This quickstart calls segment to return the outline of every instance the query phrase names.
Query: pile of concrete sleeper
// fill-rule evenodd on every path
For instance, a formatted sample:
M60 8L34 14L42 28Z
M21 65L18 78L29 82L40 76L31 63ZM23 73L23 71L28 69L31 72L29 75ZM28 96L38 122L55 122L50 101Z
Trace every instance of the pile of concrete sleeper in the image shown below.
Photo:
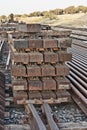
M42 30L41 25L39 24L27 24L23 25L19 25L19 31L20 37L19 39L15 38L15 39L12 38L12 45L14 49L14 53L13 51L11 55L12 67L12 81L13 89L14 101L26 99L32 100L37 99L45 100L46 99L57 99L61 102L70 100L70 96L67 90L71 89L70 88L70 83L68 79L66 77L69 73L69 69L65 64L66 61L70 61L72 57L72 53L67 53L67 48L72 46L71 45L72 41L70 37L70 31L62 30L55 31L51 29L52 30ZM25 37L26 33L29 36ZM14 34L11 36L14 37Z

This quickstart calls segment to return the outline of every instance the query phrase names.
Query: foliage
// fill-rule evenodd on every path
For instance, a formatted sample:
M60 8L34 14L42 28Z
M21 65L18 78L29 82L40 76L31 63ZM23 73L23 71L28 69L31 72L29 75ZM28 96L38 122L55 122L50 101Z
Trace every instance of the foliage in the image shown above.
M76 8L74 6L70 6L66 8L65 7L64 12L66 14L72 14L76 13Z
M56 19L56 15L55 14L51 12L49 13L50 12L45 12L44 14L44 18L49 18L51 20Z
M2 21L6 21L13 22L15 17L15 19L19 19L21 16L21 18L32 17L36 17L40 16L51 19L56 19L56 15L69 14L73 14L82 12L80 13L84 12L82 13L87 13L87 6L83 6L81 5L77 7L73 6L70 6L64 9L58 9L60 8L56 9L47 11L43 11L41 12L39 11L33 12L29 14L25 14L19 15L21 14L15 14L15 16L12 12L9 16L2 15L1 17L0 15L0 20Z
M59 15L63 14L63 9L54 9L56 10L52 10L48 11L51 12L55 14L55 15Z
M7 20L7 17L5 15L1 15L0 18L0 20Z
M81 12L86 13L87 11L87 7L85 6L79 6L75 9L79 12L77 13Z
M14 20L14 14L12 13L8 16L9 18L9 22L13 22Z
M30 12L29 17L37 16L41 16L41 12L39 11L31 13Z

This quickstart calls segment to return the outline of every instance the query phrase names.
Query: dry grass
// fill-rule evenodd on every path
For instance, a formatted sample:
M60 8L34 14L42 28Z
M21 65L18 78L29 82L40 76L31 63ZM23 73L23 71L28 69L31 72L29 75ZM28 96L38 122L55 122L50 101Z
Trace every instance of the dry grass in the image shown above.
M22 21L28 23L38 23L39 22L44 18L40 17L24 17L26 18L20 17L22 18L17 18L17 19L20 23Z
M37 17L30 17L22 18L22 17L19 19L17 20L22 21L28 23L40 23L52 25L55 26L53 25L58 25L73 26L87 26L87 14L81 13L77 14L72 14L58 15L57 14L56 19L54 19L50 20L49 18Z

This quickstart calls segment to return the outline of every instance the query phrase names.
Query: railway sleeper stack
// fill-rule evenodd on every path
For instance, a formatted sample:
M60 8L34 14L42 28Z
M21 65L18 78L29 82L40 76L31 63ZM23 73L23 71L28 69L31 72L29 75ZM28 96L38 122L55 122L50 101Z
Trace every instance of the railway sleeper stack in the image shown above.
M3 73L1 71L0 73L0 130L4 130L4 118L5 104L5 78Z
M35 101L34 103L41 103L44 101L42 100L47 101L51 103L55 103L66 102L70 101L71 97L68 91L70 88L70 82L66 77L69 73L69 68L65 64L66 61L71 61L72 55L71 53L67 53L67 48L72 46L71 45L72 41L70 37L70 31L60 30L56 31L52 31L51 26L48 30L47 26L44 30L42 25L38 24L20 24L18 28L18 32L12 33L14 34L9 34L8 37L10 45L11 52L12 70L12 81L13 91L14 101L16 102L20 102L26 100L28 100L32 102Z

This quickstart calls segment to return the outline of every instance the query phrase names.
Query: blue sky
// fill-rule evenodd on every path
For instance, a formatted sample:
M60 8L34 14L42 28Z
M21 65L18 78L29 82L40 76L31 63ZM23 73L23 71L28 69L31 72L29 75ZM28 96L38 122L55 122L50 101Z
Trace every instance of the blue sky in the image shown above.
M65 8L72 5L76 6L80 5L84 5L87 6L87 0L0 0L0 15L9 15L10 13L19 14L23 14L27 13L28 14L32 12L37 11L49 10L59 8Z

